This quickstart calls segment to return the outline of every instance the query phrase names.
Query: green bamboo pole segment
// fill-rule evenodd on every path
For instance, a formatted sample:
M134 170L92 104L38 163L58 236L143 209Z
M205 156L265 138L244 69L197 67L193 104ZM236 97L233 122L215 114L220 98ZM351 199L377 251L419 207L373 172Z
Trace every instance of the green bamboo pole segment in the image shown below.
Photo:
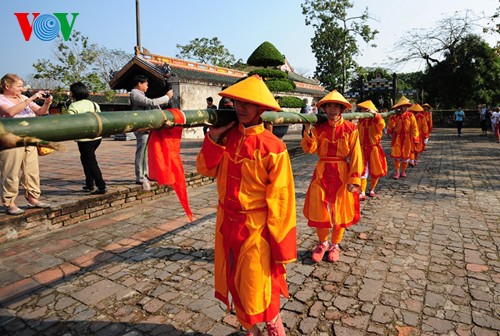
M174 116L169 110L158 110L130 111L122 111L95 113L94 112L72 115L59 115L30 118L6 118L0 119L0 148L11 148L17 146L44 144L44 142L55 142L112 135L141 130L152 129L159 129L166 126L197 127L207 124L216 125L224 125L236 119L235 111L229 110L187 110L183 111L186 118L185 123L175 124ZM327 116L320 114L303 114L292 112L269 112L263 112L262 119L273 124L317 123L326 121ZM345 113L343 118L348 119L370 118L375 116L371 113ZM16 135L16 139L9 139L8 145L1 141L7 134Z

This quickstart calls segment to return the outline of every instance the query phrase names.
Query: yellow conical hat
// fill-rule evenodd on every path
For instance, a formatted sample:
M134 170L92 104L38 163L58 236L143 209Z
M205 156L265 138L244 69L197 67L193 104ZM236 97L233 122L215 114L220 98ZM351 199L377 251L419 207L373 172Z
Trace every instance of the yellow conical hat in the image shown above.
M268 108L271 110L277 111L281 110L281 108L264 82L261 77L257 75L253 75L235 84L220 92L219 93L220 96L255 104Z
M353 107L352 106L337 90L334 90L328 94L324 97L317 103L317 107L321 107L323 104L328 103L337 103L342 105L349 109Z
M417 103L415 104L414 104L407 110L414 112L421 112L425 110L422 107L422 106Z
M399 100L392 108L393 109L395 109L401 106L410 106L413 104L404 96L402 96Z
M375 106L371 100L367 100L363 102L362 102L356 105L359 107L367 109L371 111L375 111L378 112L378 110Z

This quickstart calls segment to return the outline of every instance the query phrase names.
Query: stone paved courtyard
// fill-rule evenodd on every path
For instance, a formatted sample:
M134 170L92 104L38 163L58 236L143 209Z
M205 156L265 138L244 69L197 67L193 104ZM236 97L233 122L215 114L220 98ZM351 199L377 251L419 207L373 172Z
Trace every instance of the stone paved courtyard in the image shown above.
M391 180L392 171L378 183L378 197L362 202L362 217L359 223L348 230L342 243L341 260L335 264L324 262L312 264L309 253L316 243L315 232L308 227L301 212L306 190L316 162L316 156L298 154L292 158L297 196L298 260L287 267L291 298L282 300L282 314L288 335L349 335L500 335L500 145L494 142L493 136L480 137L477 129L465 129L463 138L456 138L454 129L436 129L418 167L409 168L407 179ZM175 197L170 195L48 233L5 243L0 246L0 335L243 335L235 318L213 296L213 251L216 192L214 183L188 190L195 221L189 223ZM383 147L389 150L389 140L385 137Z

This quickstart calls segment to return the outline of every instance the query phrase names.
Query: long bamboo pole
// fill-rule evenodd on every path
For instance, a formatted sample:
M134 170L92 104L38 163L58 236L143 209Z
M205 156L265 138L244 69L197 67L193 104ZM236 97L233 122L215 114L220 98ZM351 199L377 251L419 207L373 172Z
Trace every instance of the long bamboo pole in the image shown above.
M29 145L47 145L47 142L55 142L102 136L107 136L140 130L151 129L159 129L166 126L199 127L206 124L223 125L237 119L233 110L185 110L185 124L174 124L174 116L169 110L158 110L130 111L119 111L99 113L87 113L72 115L59 115L31 118L10 118L0 119L0 149ZM263 112L262 119L273 124L320 123L326 121L326 115L304 114L293 112ZM374 117L373 113L344 113L343 117L349 120ZM394 113L395 112L381 113L384 117Z

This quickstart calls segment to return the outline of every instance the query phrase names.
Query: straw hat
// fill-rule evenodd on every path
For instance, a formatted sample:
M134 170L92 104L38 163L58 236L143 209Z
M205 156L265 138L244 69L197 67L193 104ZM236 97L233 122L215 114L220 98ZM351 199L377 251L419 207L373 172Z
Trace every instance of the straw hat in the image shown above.
M336 90L334 90L328 94L324 97L317 103L317 107L321 107L323 104L330 103L336 103L340 104L344 106L348 109L352 109L352 105Z
M407 110L414 112L421 112L425 110L422 107L422 106L417 103L415 104L414 104Z
M432 105L431 107L428 103L426 103L421 106L426 107L429 109L432 109Z
M393 109L395 109L402 106L410 106L413 104L404 96L402 96L398 101L392 108Z
M375 111L378 112L378 110L375 106L371 100L367 100L363 102L362 102L356 105L359 107L367 109L371 111Z
M253 75L235 84L220 92L219 93L220 96L251 103L259 105L269 109L269 110L280 111L281 108L264 82L261 77L257 75Z

